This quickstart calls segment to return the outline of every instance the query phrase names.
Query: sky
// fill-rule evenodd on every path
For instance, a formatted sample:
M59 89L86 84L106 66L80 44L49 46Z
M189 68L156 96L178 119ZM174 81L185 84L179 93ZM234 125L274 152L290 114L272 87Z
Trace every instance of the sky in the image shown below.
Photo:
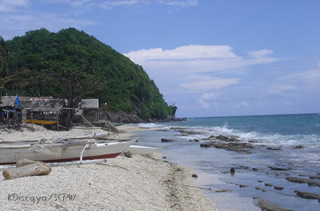
M128 57L136 63L142 66L152 80L156 83L168 104L178 105L177 117L199 117L303 113L320 113L320 0L314 0L0 0L0 35L8 40L21 35L28 31L43 28L56 32L64 28L73 27L84 31Z

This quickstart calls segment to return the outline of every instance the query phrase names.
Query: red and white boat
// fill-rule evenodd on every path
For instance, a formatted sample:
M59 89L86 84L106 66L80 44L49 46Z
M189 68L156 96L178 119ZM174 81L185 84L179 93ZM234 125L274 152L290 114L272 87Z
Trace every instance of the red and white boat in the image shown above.
M115 141L111 142L107 140L103 141L91 140L72 140L59 143L42 143L30 141L22 142L15 142L9 143L10 142L0 143L0 165L5 165L14 164L20 159L26 158L31 160L47 162L63 162L79 160L88 160L99 159L112 158L117 157L120 153L128 151L129 147L136 141L134 140Z

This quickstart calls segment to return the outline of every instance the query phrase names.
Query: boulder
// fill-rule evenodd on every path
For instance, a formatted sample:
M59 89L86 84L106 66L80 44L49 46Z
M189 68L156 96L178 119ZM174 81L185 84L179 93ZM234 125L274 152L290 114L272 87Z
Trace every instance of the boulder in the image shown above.
M197 139L192 139L190 140L188 141L190 142L201 142Z
M320 179L320 175L316 175L318 176L309 176L310 179Z
M161 138L161 142L174 142L176 140L173 139Z
M224 149L230 151L241 152L250 154L251 152L247 150L252 149L255 148L251 145L246 143L233 143L235 142L229 143L230 142L226 143L218 142L211 141L209 142L202 143L201 142L200 147L212 147Z
M198 178L198 175L196 174L192 174L193 179L194 178Z
M212 135L206 138L201 139L203 140L211 140L216 138L217 137Z
M262 192L266 192L268 191L260 187L255 187L256 190L261 190Z
M236 167L239 169L249 169L249 167L247 166L241 166L243 165Z
M212 147L212 145L213 147L212 142L203 142L205 143L201 143L200 146L201 147Z
M268 168L270 168L272 170L280 171L284 171L291 170L291 168L285 168L273 166L268 166Z
M267 147L267 150L281 150L281 147Z
M221 190L216 190L215 192L217 193L230 192L232 191L227 189L223 189Z
M258 202L258 206L264 211L291 211L291 209L287 209L281 208L278 204L272 203L266 200L262 199L261 198Z
M232 168L230 169L230 173L232 176L235 175L235 170L236 169Z
M299 145L292 147L292 149L303 149L305 147L302 145Z
M286 181L287 180L291 182L300 183L306 183L311 186L320 186L320 181L318 181L307 179L302 178L290 177L286 177Z
M183 127L170 127L171 130L176 130L185 129Z
M320 199L320 194L313 193L309 192L304 192L296 190L295 191L296 195L302 198L309 199Z
M193 135L197 135L204 134L202 132L187 130L176 130L179 132L184 134Z
M126 152L124 152L124 156L128 158L132 158L132 155L130 151Z
M274 189L277 190L283 190L284 188L280 186L274 186Z

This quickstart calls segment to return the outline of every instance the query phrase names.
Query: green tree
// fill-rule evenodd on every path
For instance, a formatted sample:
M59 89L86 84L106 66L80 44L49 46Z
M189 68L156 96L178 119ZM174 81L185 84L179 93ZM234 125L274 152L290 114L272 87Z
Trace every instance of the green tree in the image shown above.
M8 70L8 51L5 40L4 40L2 36L0 36L0 100L1 102L1 98L4 87L4 83L5 84L7 80L6 78Z
M73 69L75 73L72 77L80 77L82 73L78 75L76 69L80 69L87 74L85 78L93 77L108 82L102 85L102 90L93 89L87 97L98 98L101 104L108 103L108 107L109 111L117 112L122 111L129 113L136 113L143 119L164 119L171 116L171 111L156 85L149 77L142 67L134 63L128 58L91 36L82 31L72 28L60 30L57 34L44 29L27 32L24 36L18 37L6 42L10 55L16 64L10 63L9 68L19 71L23 69L29 69L33 72L24 78L30 83L26 87L20 90L21 94L28 96L50 96L57 97L68 96L69 90L66 86L60 86L60 83L65 83L60 79L50 80L43 76L43 72L53 75L63 75L60 69ZM68 67L63 67L63 64Z
M173 105L168 106L170 107L171 115L173 117L175 117L176 112L178 108L177 106L173 104Z
M67 107L68 109L66 113L65 124L67 128L71 128L71 121L74 114L74 108L77 108L79 103L80 103L81 99L91 96L93 93L101 91L106 84L106 81L91 74L87 71L89 70L87 66L80 66L69 64L62 64L54 63L56 64L51 64L49 69L41 71L43 83L47 85L47 86L58 87L64 90L59 97L64 98L68 100Z
M22 71L18 72L10 73L9 69L10 63L10 61L12 65L16 65L17 61L17 58L15 54L11 54L11 58L6 43L2 36L0 36L0 100L1 102L1 97L6 87L14 86L17 87L23 87L27 84L26 80L24 80L25 76L31 72L25 69Z

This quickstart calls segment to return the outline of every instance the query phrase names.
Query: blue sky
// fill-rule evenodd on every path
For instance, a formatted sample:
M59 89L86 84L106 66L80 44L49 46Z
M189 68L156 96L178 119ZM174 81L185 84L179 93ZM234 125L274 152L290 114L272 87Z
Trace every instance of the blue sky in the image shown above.
M0 34L6 39L10 39L27 31L43 27L55 32L63 28L74 27L83 30L127 56L136 63L142 65L151 78L155 81L167 102L179 106L178 116L221 116L320 112L320 29L319 25L320 15L320 1L314 0L166 0L0 0Z

